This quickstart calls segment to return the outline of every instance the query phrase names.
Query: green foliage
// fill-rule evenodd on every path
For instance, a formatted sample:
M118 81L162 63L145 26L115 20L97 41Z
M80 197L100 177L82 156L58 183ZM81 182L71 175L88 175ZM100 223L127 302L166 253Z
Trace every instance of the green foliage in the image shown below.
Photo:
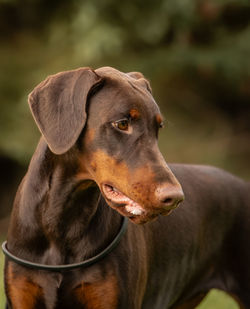
M223 292L218 290L212 290L199 306L196 308L199 309L239 309L239 307L233 299Z
M0 308L4 308L5 304L4 288L3 281L3 269L4 263L3 254L4 253L0 252Z
M82 66L113 65L125 71L136 70L141 71L152 81L154 91L164 110L167 101L175 106L176 112L181 113L183 120L192 122L192 117L197 118L211 109L232 126L232 134L238 136L242 144L248 144L247 139L250 129L249 119L250 115L250 42L250 3L245 0L195 0L155 0L130 0L123 2L112 0L60 1L56 0L46 1L37 0L24 2L0 0L0 20L4 30L1 35L0 62L1 69L0 82L0 100L1 104L0 123L0 150L24 162L28 162L39 136L32 119L27 104L27 96L34 86L48 75L60 71ZM250 147L245 146L243 152L249 155ZM196 131L202 130L202 125Z

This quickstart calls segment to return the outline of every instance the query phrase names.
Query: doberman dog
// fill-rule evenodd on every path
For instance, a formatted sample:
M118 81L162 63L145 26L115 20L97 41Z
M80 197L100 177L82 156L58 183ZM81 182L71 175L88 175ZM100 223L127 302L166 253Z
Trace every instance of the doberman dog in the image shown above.
M49 77L37 86L29 96L29 104L36 123L42 134L40 141L16 195L7 240L8 251L16 257L35 263L55 266L81 262L97 255L109 245L119 232L124 218L127 218L127 228L118 245L101 260L88 266L58 272L27 267L7 258L5 265L5 286L8 308L18 309L45 308L131 309L194 308L211 288L222 289L235 297L242 308L250 308L250 249L249 245L250 227L250 184L226 172L214 167L176 164L167 165L158 148L157 137L159 129L162 125L162 118L159 108L153 98L149 82L139 72L123 73L108 66L94 70L85 68L59 73Z

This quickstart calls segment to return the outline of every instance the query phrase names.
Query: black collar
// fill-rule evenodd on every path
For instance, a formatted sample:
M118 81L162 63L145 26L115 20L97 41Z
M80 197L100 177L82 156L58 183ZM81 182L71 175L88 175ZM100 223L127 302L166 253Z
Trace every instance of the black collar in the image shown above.
M95 256L84 261L78 263L59 265L49 265L31 262L17 257L8 251L7 246L7 241L5 241L2 245L2 249L5 255L11 260L18 264L34 269L41 270L45 270L55 272L59 272L67 270L70 270L81 267L87 267L99 261L109 254L119 243L127 228L128 220L127 218L123 217L123 221L120 229L119 232L111 243L101 252Z

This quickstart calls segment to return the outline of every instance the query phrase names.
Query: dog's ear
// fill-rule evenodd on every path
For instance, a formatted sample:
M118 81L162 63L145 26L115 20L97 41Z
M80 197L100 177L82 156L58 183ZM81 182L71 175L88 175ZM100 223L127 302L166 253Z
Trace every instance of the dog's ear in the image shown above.
M34 118L38 127L52 152L56 154L62 154L69 150L74 144L78 138L85 124L87 116L86 111L86 103L91 89L95 86L101 83L101 79L94 71L89 68L81 68L79 69L60 73L50 76L36 87L29 95L28 101Z
M138 72L130 72L126 74L135 79L144 87L152 94L152 90L149 82L143 75L142 73Z

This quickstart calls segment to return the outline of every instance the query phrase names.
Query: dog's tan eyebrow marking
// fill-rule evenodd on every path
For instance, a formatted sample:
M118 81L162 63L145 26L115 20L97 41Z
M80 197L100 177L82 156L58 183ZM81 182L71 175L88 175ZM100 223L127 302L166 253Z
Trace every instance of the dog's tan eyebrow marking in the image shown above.
M138 119L140 116L140 114L138 110L136 109L131 109L129 113L132 119Z
M160 127L161 126L163 125L163 119L161 115L159 114L157 114L156 117L156 121Z

